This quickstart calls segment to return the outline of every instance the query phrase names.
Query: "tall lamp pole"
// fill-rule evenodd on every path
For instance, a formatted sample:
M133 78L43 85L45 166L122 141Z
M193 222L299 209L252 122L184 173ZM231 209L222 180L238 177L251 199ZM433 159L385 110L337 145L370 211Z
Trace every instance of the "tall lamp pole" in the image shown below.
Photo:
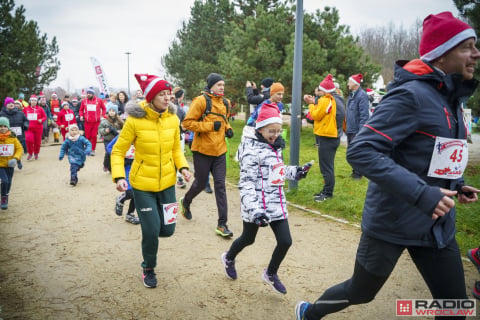
M127 71L128 87L128 98L130 98L131 91L130 90L130 79L129 62L129 54L130 56L131 52L125 52L125 53L127 56Z

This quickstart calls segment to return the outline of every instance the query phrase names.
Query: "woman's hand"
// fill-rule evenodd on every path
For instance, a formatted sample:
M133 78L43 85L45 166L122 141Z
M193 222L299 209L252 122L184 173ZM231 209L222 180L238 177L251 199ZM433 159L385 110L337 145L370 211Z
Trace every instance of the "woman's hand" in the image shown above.
M119 179L116 183L116 188L118 191L123 192L127 190L128 186L127 182L126 180L122 178L123 179Z
M181 173L186 182L189 182L191 180L191 176L192 176L189 170L185 168L184 167L181 171Z

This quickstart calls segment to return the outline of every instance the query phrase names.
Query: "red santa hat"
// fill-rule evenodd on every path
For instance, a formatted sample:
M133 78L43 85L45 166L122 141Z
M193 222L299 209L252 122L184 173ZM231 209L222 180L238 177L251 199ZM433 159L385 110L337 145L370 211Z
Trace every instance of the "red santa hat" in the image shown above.
M36 95L34 94L30 96L30 100L38 100Z
M135 74L135 77L141 88L144 94L146 101L149 102L160 92L164 90L168 90L171 92L172 88L171 84L165 80L163 80L157 76L145 74Z
M373 89L369 88L367 88L366 91L367 95L374 95L375 93L375 91Z
M277 105L275 104L270 104L264 103L261 107L257 120L256 119L256 124L255 129L259 129L273 123L277 123L282 124L282 119Z
M57 97L57 96L56 92L53 92L51 96L54 97L54 96Z
M335 91L336 88L333 81L333 76L330 74L328 74L325 78L319 85L319 89L327 93Z
M38 95L39 98L41 98L45 96L43 92L44 91L40 91L40 93Z
M360 86L361 82L363 81L363 77L362 74L356 74L351 76L350 75L349 80L351 80L356 84Z
M436 15L430 15L425 18L423 22L423 30L419 47L419 52L421 59L428 61L434 60L440 57L448 51L467 39L472 38L477 39L474 29L466 23L454 17L451 12L443 12Z

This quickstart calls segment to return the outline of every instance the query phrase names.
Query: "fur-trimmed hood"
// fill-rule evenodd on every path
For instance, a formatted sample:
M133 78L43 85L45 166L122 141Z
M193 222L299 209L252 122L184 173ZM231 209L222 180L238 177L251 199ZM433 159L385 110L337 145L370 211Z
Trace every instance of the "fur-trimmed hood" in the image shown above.
M146 116L147 112L146 112L145 108L149 108L156 112L153 108L150 103L148 103L144 100L138 102L131 100L129 101L128 101L125 107L125 112L130 116L137 118L143 118ZM175 104L171 102L170 101L168 106L167 111L172 114L176 114L176 108L177 108Z

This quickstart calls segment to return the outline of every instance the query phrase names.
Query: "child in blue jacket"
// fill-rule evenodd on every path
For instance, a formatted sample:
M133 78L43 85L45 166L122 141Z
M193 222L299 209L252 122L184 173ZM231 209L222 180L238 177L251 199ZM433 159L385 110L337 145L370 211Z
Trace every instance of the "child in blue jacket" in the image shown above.
M60 162L64 157L67 153L70 166L70 173L71 177L70 181L70 185L75 186L78 182L78 178L77 174L79 170L83 167L86 160L86 156L90 154L92 149L92 145L85 137L81 135L77 124L71 124L67 133L66 138L61 147L59 157Z

